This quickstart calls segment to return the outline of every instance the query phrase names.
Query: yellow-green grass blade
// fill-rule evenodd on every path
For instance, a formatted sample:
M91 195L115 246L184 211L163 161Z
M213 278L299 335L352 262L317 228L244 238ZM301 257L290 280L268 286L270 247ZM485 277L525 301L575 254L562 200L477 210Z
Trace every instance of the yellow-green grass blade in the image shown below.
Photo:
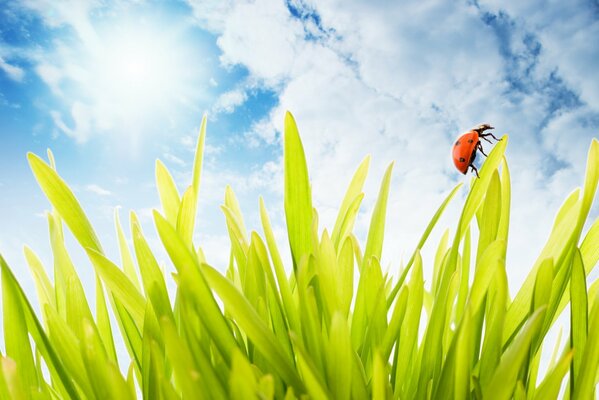
M131 362L128 369L127 376L127 383L129 391L131 395L131 399L136 397L136 390L135 377L134 379L135 373L135 367L133 362Z
M384 294L384 284L381 267L376 256L373 256L363 267L360 275L351 326L352 344L353 348L360 353L363 358L370 349L366 345L365 339L367 336L367 331L378 322L373 314L379 302L385 301Z
M489 290L488 310L485 320L486 323L484 339L481 352L479 359L479 379L482 386L486 386L499 363L502 352L502 335L506 312L508 297L508 285L506 272L504 267L499 265L495 273L494 281Z
M531 305L531 314L535 310L544 305L546 306L549 302L551 294L553 281L554 281L554 272L553 259L549 258L542 261L538 269L533 291L533 295Z
M447 245L449 238L449 230L447 229L442 236L438 245L434 260L433 273L433 277L431 287L431 292L433 295L437 291L440 279L441 268L443 264L448 253Z
M234 285L217 271L206 264L203 264L202 269L211 288L216 291L240 328L245 332L262 354L288 384L295 386L298 390L302 391L303 385L299 377L291 360L288 359L284 350L272 332L260 318L257 313Z
M309 352L311 359L318 372L324 374L324 344L321 339L323 329L322 324L322 317L319 311L319 303L317 298L318 278L315 274L314 269L314 256L304 257L298 267L297 276L299 309L299 313L301 317L302 338L305 349Z
M124 271L126 275L136 288L139 291L141 291L141 286L140 286L136 270L132 256L121 224L117 206L114 213L115 225L115 229L117 234L122 266ZM133 220L135 214L131 211L131 219Z
M489 245L496 239L501 215L501 206L502 202L501 195L501 184L498 171L496 169L492 175L482 207L482 219L479 220L479 228L480 228L476 260L478 260Z
M181 310L182 320L186 322L179 325L179 336L193 358L194 364L204 380L214 393L219 396L226 393L227 380L231 373L229 368L223 364L222 359L217 355L204 326L202 326L196 310L191 304L183 300ZM245 354L246 350L245 347L241 347L241 351ZM233 352L237 350L237 348L233 348ZM170 360L174 363L177 360Z
M283 304L290 329L299 334L300 330L300 322L297 308L292 296L291 290L284 266L276 242L274 234L262 196L260 198L260 215L266 241L272 262Z
M150 398L156 393L160 393L166 371L165 362L165 348L163 339L158 321L151 305L148 303L145 309L142 339L142 355L141 384L142 394L144 398ZM178 360L181 364L184 361Z
M146 240L142 231L141 226L135 214L131 213L131 227L135 252L145 293L150 300L158 317L167 316L174 320L174 318L163 273L158 264Z
M23 306L20 300L14 283L8 273L3 258L0 261L3 265L2 276L2 306L4 333L4 340L6 351L6 356L17 362L16 370L12 376L14 380L7 382L9 386L15 386L15 390L26 393L33 389L37 389L39 385L39 378L37 375L31 346L29 341L27 324L24 313ZM11 367L7 363L6 367Z
M265 296L267 300L267 310L269 310L273 330L284 346L290 357L292 358L292 345L288 334L289 328L288 321L285 314L284 304L281 298L272 269L264 242L256 232L251 232L251 239L257 258L268 283L266 290Z
M228 184L225 189L225 193L224 204L230 211L231 216L235 223L236 228L236 232L238 239L247 245L247 231L239 203L231 187Z
M361 163L354 174L340 207L334 227L331 234L331 239L334 243L335 249L338 249L346 234L352 230L360 203L363 197L362 190L365 180L367 176L370 162L370 156L367 156Z
M73 301L81 302L80 307L87 308L86 317L91 317L91 312L80 281L76 272L73 264L65 246L62 228L62 222L60 216L55 212L48 215L49 228L51 247L54 259L55 294L57 310L64 320L70 321L67 311L68 304ZM70 292L67 289L69 280L73 286ZM74 330L79 328L73 326Z
M247 257L249 245L242 227L243 221L239 221L234 211L225 205L222 205L221 209L225 215L228 231L231 243L231 249L238 267L239 277L242 286L247 272L245 270L247 262Z
M334 312L340 309L339 293L337 287L337 260L335 248L333 243L329 237L326 228L323 232L320 244L316 250L315 265L316 274L318 275L320 297L324 304L324 317L326 321L330 321Z
M504 345L510 341L529 313L533 294L537 271L543 261L548 258L553 258L555 264L560 255L565 251L564 246L574 231L576 218L579 210L579 190L576 190L569 196L560 209L556 218L549 238L545 246L527 277L514 298L508 309L503 335Z
M223 399L227 397L218 383L216 386L208 386L203 376L196 368L188 349L178 335L174 326L171 320L167 318L162 318L161 323L166 345L166 351L174 370L176 382L181 389L184 398L199 399L206 398L205 394L211 393L211 398L218 398Z
M435 213L420 239L411 257L399 278L389 295L387 300L388 306L392 303L407 275L407 274L412 266L417 252L419 253L428 239L429 235L443 213L446 207L461 187L462 182L454 187L454 188L444 200Z
M588 275L593 269L597 264L599 260L599 218L596 218L592 225L589 229L587 233L580 246L580 250L583 258L583 263L585 266L585 274Z
M290 246L295 270L303 256L312 253L312 221L313 215L311 191L304 151L295 121L291 113L287 112L285 116L284 129L284 180L285 192L284 200L286 221Z
M388 374L386 370L386 363L380 353L377 351L374 355L373 367L372 390L372 400L384 400L388 398L388 385L389 387L388 378Z
M142 335L140 331L141 328L136 325L136 323L124 306L113 296L108 296L116 319L127 350L134 362L135 370L139 377L142 370Z
M483 394L484 398L493 400L508 399L512 396L520 369L520 368L526 360L533 337L537 334L541 327L545 312L545 308L541 308L532 315L515 337L510 346L506 349L501 358L500 362L487 386L483 387Z
M9 399L24 400L31 397L30 391L21 380L20 371L21 367L10 357L0 357L0 380L3 382L0 385L0 394L2 394L4 398Z
M91 248L102 253L102 248L98 239L88 219L76 198L71 190L62 178L47 164L40 158L32 153L28 153L29 164L40 187L53 206L58 212L82 247L87 248Z
M88 321L92 321L92 315L84 299L85 294L77 277L73 275L67 280L66 289L68 302L67 303L67 317L66 322L76 338L82 338L85 333L84 330L84 322ZM94 332L97 336L98 334L97 328L94 323Z
M245 356L237 348L233 353L232 368L229 380L229 394L231 399L236 400L259 400L258 393L258 383L252 366Z
M195 195L194 189L191 185L185 192L182 198L177 218L177 223L176 225L177 231L187 247L193 251L193 236L195 221L197 202Z
M305 384L305 389L311 399L320 400L330 399L331 397L327 390L326 385L318 371L318 367L317 367L307 351L303 348L296 335L295 336L292 332L291 337L297 360L297 368L303 380L303 384ZM298 390L301 393L305 390Z
M593 398L595 393L599 363L599 340L588 340L586 344L580 365L578 380L574 389L572 399L586 399ZM588 322L588 331L594 333L599 332L599 298L595 295L589 317Z
M117 360L116 351L113 338L113 334L109 316L104 292L102 283L98 275L96 275L96 309L97 329L108 358L111 362L117 364Z
M584 267L585 265L585 274L588 276L598 264L599 258L599 217L593 223L587 232L580 246L580 250ZM564 309L568 303L569 297L567 296L562 296L561 300L554 316L552 323L554 322Z
M35 282L40 305L40 309L44 309L46 304L56 310L56 299L54 293L54 288L41 262L37 256L29 247L25 246L24 249L24 254L27 262L33 275Z
M572 391L576 388L582 360L584 353L587 340L588 330L588 314L587 293L585 271L580 251L576 249L572 265L570 282L570 296L571 300L570 313L570 347L573 351L573 361L570 370L570 388Z
M328 384L332 397L336 399L349 399L351 394L352 382L353 353L348 322L340 312L336 312L333 316L326 351L327 360L326 367L326 375Z
M364 264L370 261L371 257L376 257L380 263L383 244L387 205L392 171L394 163L392 162L387 168L382 181L378 197L372 215L365 249L363 258L363 262L360 266L360 270L364 269Z
M536 390L534 396L534 400L557 399L559 394L563 379L565 375L568 371L573 357L573 351L565 352L558 362L546 375L544 379Z
M407 398L414 397L407 394L412 381L418 378L409 372L416 371L414 356L418 342L418 334L423 302L424 288L424 284L422 266L422 259L418 250L415 257L414 265L408 286L409 293L405 316L401 326L399 343L396 349L398 362L395 381L397 394L401 394L401 398Z
M114 297L124 306L139 328L143 327L143 321L144 317L146 300L137 290L131 282L126 276L115 264L100 253L90 248L85 249L97 272L106 284Z
M158 212L154 211L155 224L161 240L168 254L180 275L179 286L183 294L193 301L194 305L202 311L200 316L204 324L225 360L230 365L232 348L237 346L236 341L203 275L195 255L191 253L172 226Z
M497 230L497 238L507 242L508 238L509 226L511 199L511 181L510 174L506 158L503 156L501 164L501 195L500 193L501 201L501 214Z
M460 259L460 280L457 301L455 310L455 320L460 321L464 312L469 290L470 267L471 249L471 237L470 228L468 228L464 236L461 258Z
M490 244L482 255L478 263L471 290L469 296L467 305L474 314L480 307L498 268L504 268L505 262L505 253L506 243L502 240L496 240Z
M581 208L578 218L577 225L577 233L576 242L577 242L587 218L599 183L599 141L595 138L593 138L588 152L587 162Z
M344 316L348 317L353 297L354 273L354 254L352 241L350 237L346 237L337 257L337 262L338 268L336 281L339 300L339 307Z
M3 297L7 291L9 292L8 296L12 296L21 303L21 313L25 318L28 331L36 344L36 349L41 353L53 379L61 392L67 393L70 398L79 399L80 397L67 372L62 362L55 351L51 342L42 327L24 293L4 259L0 254L0 267L2 270L2 284L6 284L9 289L7 290L3 289Z
M87 320L83 329L84 334L82 338L81 350L84 366L90 381L96 398L102 399L104 398L121 399L125 400L130 398L130 392L124 379L118 370L118 366L108 361L105 357L105 352L102 343L98 341L98 337L93 326Z
M89 397L93 397L93 389L90 380L85 371L85 367L81 353L81 347L80 340L52 308L46 307L44 312L48 321L48 335L55 350L64 364L64 368L72 379L78 386L84 396Z
M405 317L408 301L408 296L409 290L407 286L404 286L398 295L389 324L388 328L385 330L380 352L383 359L388 360L390 356L394 344L400 337L401 327Z
M197 200L199 197L199 193L201 177L201 173L203 161L204 148L206 133L207 115L204 115L201 123L195 154L193 168L192 183L194 194L194 198ZM194 217L195 220L195 214Z
M176 226L180 205L180 196L175 183L170 173L164 164L160 160L156 160L155 173L156 185L163 211L166 218L171 225Z

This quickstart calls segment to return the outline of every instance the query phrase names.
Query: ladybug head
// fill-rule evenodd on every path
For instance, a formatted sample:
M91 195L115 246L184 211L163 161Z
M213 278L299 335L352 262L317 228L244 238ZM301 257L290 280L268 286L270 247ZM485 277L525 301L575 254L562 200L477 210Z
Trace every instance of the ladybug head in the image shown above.
M489 124L481 124L471 130L475 131L480 134L486 130L495 129Z

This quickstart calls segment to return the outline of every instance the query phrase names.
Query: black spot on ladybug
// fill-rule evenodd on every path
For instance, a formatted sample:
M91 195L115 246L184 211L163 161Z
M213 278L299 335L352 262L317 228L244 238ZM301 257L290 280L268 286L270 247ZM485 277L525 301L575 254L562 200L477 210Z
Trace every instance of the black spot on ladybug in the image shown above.
M465 159L462 157L460 157L459 160L461 162L465 162Z
M458 146L460 143L459 139L457 142L456 140L455 146Z
M469 143L473 143L473 139L469 139L468 142Z

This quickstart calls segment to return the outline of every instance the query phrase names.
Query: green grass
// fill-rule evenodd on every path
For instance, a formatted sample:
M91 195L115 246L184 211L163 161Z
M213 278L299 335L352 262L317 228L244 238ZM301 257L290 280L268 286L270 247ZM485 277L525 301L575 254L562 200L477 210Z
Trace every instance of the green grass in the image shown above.
M120 260L108 260L88 218L68 186L57 173L50 151L48 164L33 153L27 156L34 175L52 206L48 219L54 263L53 280L33 251L25 246L25 256L36 284L41 313L38 317L6 262L0 257L6 354L0 356L0 398L25 399L149 398L234 399L306 398L405 399L424 398L553 399L566 384L564 396L575 399L593 398L599 375L599 343L594 336L599 330L599 280L587 284L587 277L599 260L599 219L582 235L599 180L599 141L591 142L583 189L572 192L558 212L548 240L519 291L512 298L508 290L505 261L510 213L510 174L504 154L508 141L507 135L496 144L470 188L452 236L444 235L437 249L432 276L424 276L420 251L460 184L448 196L435 213L406 266L396 274L383 274L381 259L392 166L385 171L364 246L352 232L363 196L362 189L369 168L369 157L360 164L343 199L333 230L320 230L313 205L305 155L293 116L286 114L284 131L285 209L291 264L283 264L264 201L259 200L263 233L247 232L234 191L227 187L222 208L231 242L230 262L224 275L208 261L193 239L206 125L203 118L190 187L181 195L167 169L159 160L156 165L156 181L162 209L153 211L157 233L176 270L172 277L178 286L175 297L169 298L165 278L133 212L130 216L131 241L127 240L118 217L115 213L116 234L121 254ZM65 224L88 255L96 275L96 310L92 310L64 243L63 229ZM566 306L571 310L569 338L555 348L547 374L539 376L542 346L547 333ZM116 360L115 332L118 328L130 357L123 375ZM470 233L476 229L480 233L474 242ZM111 325L110 311L119 325ZM430 291L425 288L424 281L432 282Z

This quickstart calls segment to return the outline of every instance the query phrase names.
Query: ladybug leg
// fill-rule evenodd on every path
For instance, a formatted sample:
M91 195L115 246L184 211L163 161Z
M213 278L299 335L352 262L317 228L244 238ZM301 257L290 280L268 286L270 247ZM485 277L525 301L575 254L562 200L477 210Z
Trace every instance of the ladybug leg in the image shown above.
M486 157L489 156L484 152L481 142L478 142L477 145L477 147L482 154Z
M490 136L497 141L499 141L502 139L499 139L496 137L490 132L487 132L489 133L478 135L484 138L486 140L490 142L486 137L486 136Z
M490 143L492 143L486 136L488 135L478 135L481 137L485 140Z
M472 164L471 164L468 166L472 168L472 169L476 174L477 178L480 178L480 176L479 176L477 168Z

